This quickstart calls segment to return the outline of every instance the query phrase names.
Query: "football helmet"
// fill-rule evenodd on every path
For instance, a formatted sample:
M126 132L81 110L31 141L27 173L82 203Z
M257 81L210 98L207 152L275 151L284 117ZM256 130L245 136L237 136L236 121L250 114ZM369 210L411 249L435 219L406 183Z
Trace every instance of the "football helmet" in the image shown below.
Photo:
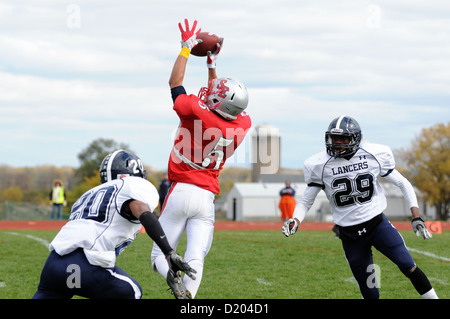
M201 88L198 97L205 102L206 106L228 120L235 120L239 114L246 109L249 100L246 86L243 83L236 79L231 77L225 77L211 80L208 88Z
M327 153L331 156L338 157L343 157L352 156L358 149L362 138L362 134L361 129L358 123L354 118L347 116L341 116L332 120L325 134L325 141ZM348 144L336 143L333 142L333 136L349 137L350 141Z
M147 173L140 158L131 152L124 150L116 150L105 157L102 162L100 166L100 175L101 183L105 183L115 179L120 179L129 176L135 176L147 179Z

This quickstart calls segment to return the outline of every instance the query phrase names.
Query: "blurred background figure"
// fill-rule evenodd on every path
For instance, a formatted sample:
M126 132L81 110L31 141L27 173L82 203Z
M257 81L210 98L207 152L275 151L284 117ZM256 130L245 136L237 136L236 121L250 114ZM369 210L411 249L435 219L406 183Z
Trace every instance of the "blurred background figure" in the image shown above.
M59 180L55 180L52 188L49 195L52 208L51 220L54 220L56 216L54 215L58 214L58 220L62 220L62 207L67 205L66 199L66 195L62 182Z
M285 183L285 187L280 191L280 196L281 196L279 204L279 208L281 212L281 220L285 221L291 218L292 218L296 204L295 197L295 190L290 186L290 182L288 179Z

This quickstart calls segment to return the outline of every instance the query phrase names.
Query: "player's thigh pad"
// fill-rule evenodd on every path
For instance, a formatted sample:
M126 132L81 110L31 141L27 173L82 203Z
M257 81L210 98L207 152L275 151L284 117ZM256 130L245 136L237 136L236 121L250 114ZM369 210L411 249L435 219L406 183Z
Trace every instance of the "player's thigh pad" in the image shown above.
M42 298L50 297L53 298L69 298L74 295L83 296L89 298L94 298L98 299L105 298L141 298L142 294L141 288L137 282L117 266L113 269L107 269L97 266L91 265L87 260L82 249L80 248L67 255L61 256L52 251L48 258L43 270L41 277L41 281L38 288L38 292ZM46 291L47 295L41 293Z
M383 214L383 218L382 222L378 225L375 231L373 242L374 247L396 264L403 273L408 272L415 264L413 259L411 255L407 249L404 241L402 236Z

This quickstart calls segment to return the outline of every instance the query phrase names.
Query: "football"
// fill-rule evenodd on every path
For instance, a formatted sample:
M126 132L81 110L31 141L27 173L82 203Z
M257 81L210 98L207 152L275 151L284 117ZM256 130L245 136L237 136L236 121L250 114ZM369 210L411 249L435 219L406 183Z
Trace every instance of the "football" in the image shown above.
M198 44L191 50L191 54L202 57L203 56L207 56L207 51L215 52L217 43L220 43L220 38L216 34L209 32L201 32L197 35L197 39L202 39L200 40L204 41Z

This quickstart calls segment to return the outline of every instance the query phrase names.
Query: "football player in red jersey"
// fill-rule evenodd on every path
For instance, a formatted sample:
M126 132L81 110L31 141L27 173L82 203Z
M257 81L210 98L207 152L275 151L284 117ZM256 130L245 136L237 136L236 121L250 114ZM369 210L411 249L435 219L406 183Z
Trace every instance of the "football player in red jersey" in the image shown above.
M169 83L174 104L173 108L180 120L177 136L169 158L168 169L169 180L172 184L163 206L159 220L171 245L175 248L186 229L187 245L184 260L197 271L195 281L187 276L181 279L193 298L197 293L202 277L204 261L212 242L215 216L214 209L215 194L220 193L218 176L227 158L233 155L235 150L243 140L251 125L250 117L244 111L248 104L248 95L246 87L239 80L230 77L218 78L215 69L217 56L223 42L223 38L214 52L208 52L207 58L208 76L208 87L201 89L198 96L186 93L183 83L187 62L192 48L199 43L196 38L201 29L196 31L197 20L190 30L188 20L185 19L186 30L180 23L182 49L174 64ZM152 262L154 270L165 276L168 270L165 258L158 246L154 244L152 254Z

